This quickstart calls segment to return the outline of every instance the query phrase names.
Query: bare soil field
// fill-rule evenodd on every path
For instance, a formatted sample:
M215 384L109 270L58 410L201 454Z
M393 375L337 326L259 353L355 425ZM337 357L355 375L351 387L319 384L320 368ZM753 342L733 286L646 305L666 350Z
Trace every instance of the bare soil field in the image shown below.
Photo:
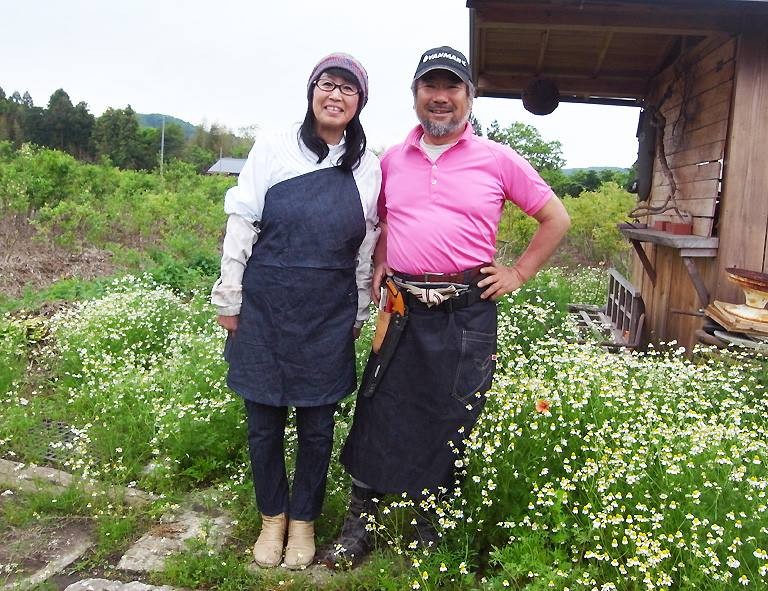
M92 279L113 274L117 268L111 261L111 253L91 247L86 248L79 252L70 252L53 244L47 239L38 235L37 230L25 220L11 216L0 219L0 236L3 244L0 250L0 294L10 297L20 297L26 289L39 290L49 286L59 280L70 278Z

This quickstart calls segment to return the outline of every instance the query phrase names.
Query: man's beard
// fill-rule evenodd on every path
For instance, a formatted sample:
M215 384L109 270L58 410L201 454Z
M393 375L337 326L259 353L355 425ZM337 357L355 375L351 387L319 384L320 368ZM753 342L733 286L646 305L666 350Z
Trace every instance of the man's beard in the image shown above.
M471 110L468 109L465 114L461 119L453 119L446 123L439 123L431 121L427 118L420 118L420 122L425 132L432 137L443 137L452 133L461 128L463 128L468 121Z

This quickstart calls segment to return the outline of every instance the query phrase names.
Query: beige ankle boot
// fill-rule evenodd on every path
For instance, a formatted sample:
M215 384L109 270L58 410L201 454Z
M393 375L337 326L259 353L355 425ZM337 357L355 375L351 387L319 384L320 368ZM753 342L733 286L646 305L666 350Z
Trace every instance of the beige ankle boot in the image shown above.
M287 519L286 514L283 513L275 516L267 516L262 514L262 527L258 538L253 548L253 554L255 562L262 567L274 567L280 564L282 556L286 531Z
M315 552L314 525L312 521L308 521L290 520L288 528L288 540L285 555L285 566L290 569L298 569L303 568L311 564L314 558Z

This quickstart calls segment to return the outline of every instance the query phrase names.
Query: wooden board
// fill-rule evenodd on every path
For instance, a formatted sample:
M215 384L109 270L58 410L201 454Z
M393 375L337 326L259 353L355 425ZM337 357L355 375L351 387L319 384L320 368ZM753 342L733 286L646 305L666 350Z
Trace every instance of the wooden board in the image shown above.
M676 182L677 192L676 199L679 201L707 199L714 201L718 197L719 191L719 179L712 179L685 183ZM653 196L652 201L665 198L664 196L669 192L670 186L668 183L663 185L653 185L659 187L659 197ZM710 214L700 214L703 215L712 215Z
M677 152L667 156L667 161L670 168L674 169L693 164L716 161L722 159L724 154L725 143L724 139L716 142ZM656 163L653 170L661 170Z
M671 310L681 310L691 312L696 312L702 309L702 305L694 287L681 260L677 259L678 267L674 272L683 274L670 299L670 317L669 332L686 350L690 351L697 341L695 331L703 325L703 319L699 317L671 312ZM694 263L705 285L709 285L707 279L708 274L707 269L712 266L712 260L702 259L697 259Z
M688 213L693 216L704 217L713 217L715 212L715 199L676 199L677 205L679 209ZM655 207L660 206L664 203L664 199L660 198L657 200L651 200L651 206Z
M674 282L672 273L675 262L678 253L673 249L657 246L656 267L658 278L654 294L656 314L651 323L658 340L666 342L672 338L668 331L668 327L670 303L670 296L672 292Z
M735 56L735 39L729 39L716 46L704 45L707 41L703 42L700 48L696 47L688 54L682 56L681 61L694 64L689 69L690 73L697 78L705 75L733 60ZM664 89L671 82L676 78L677 75L675 63L667 68L656 77L653 83L655 87Z
M720 214L720 233L722 239L718 260L719 269L733 266L763 272L768 270L768 143L768 48L764 31L742 36L739 41L732 119L724 172L722 204ZM740 290L727 280L724 272L717 277L716 299L735 302Z
M715 70L700 77L694 78L690 87L686 92L686 96L688 100L701 95L724 84L724 88L720 92L724 93L724 97L728 90L728 86L732 81L735 69L734 62L728 62L721 70ZM682 82L678 81L675 85L674 90L664 103L663 108L671 109L676 107L683 102L683 94L684 88ZM661 89L663 93L667 89Z
M657 245L644 244L645 249L658 274L656 287L654 288L636 257L633 262L632 275L635 285L640 286L646 309L646 324L650 338L655 342L676 340L678 344L690 350L695 343L695 330L701 326L701 319L695 316L673 313L672 310L695 312L701 308L698 296L680 257L675 249ZM694 262L706 286L712 285L713 270L717 270L713 259L699 259Z
M714 218L694 218L693 223L693 234L697 236L708 237L712 236L714 228Z
M681 136L673 137L665 137L664 142L665 150L668 157L671 155L681 151L695 148L718 141L726 140L728 120L722 120L696 130L688 132Z
M695 92L689 92L689 97L697 95L717 85L710 82L718 79L722 81L732 77L734 61L734 42L729 42L704 55L680 58L652 81L653 91L650 96L652 102L657 103L668 90L669 85L673 84L673 93L665 102L665 107L670 108L679 104L682 98L683 84L684 79L699 85ZM731 72L731 77L726 73ZM692 64L687 66L682 64ZM726 74L722 74L725 70Z
M650 279L646 273L638 257L634 255L632 267L632 283L640 290L646 309L646 331L651 341L655 340L655 335L648 321L648 319L654 316L654 309L655 303L653 298L654 292L654 287ZM642 243L641 245L652 265L655 267L656 261L656 245L648 243Z
M683 104L661 111L666 119L665 136L672 137L677 134L693 131L707 126L718 121L727 120L730 114L731 94L731 85L727 83L727 88L721 85L691 99L686 103L684 112L680 115L683 108Z
M711 162L704 164L694 164L681 167L672 170L673 175L678 187L687 183L692 183L706 180L719 179L721 171L721 162ZM658 171L654 174L653 181L653 186L661 187L669 185L669 181L666 175Z
M718 238L705 238L687 235L677 235L651 229L645 229L624 227L620 227L619 230L622 234L632 240L643 242L649 242L663 246L672 249L716 249L718 245Z

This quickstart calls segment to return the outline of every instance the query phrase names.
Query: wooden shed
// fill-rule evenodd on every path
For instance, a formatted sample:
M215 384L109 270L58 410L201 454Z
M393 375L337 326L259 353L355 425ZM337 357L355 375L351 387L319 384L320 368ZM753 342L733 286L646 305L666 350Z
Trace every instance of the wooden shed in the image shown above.
M703 322L699 312L714 299L743 304L742 290L728 280L725 269L733 266L768 274L768 2L729 0L470 0L470 57L479 96L521 98L535 80L554 81L561 101L637 105L653 120L656 139L648 144L647 204L653 208L675 203L684 218L692 220L692 234L687 236L656 228L682 219L674 209L641 217L649 228L622 230L635 249L631 282L641 290L646 309L646 328L651 341L676 341L689 349L695 342L695 332Z

